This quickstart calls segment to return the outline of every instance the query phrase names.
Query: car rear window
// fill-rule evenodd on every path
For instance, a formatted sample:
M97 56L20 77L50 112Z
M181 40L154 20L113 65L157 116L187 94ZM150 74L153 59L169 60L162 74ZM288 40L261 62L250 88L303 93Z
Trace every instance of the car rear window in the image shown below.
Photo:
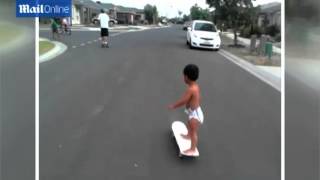
M194 30L199 31L203 31L216 32L216 29L214 25L213 24L205 23L196 23L194 29Z

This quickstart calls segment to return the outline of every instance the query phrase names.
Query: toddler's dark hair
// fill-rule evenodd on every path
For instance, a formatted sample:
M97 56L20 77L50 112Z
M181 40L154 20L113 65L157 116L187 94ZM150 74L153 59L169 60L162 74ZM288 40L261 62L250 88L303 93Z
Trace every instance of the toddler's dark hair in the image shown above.
M197 65L193 64L190 64L186 65L183 71L183 74L189 78L187 79L193 80L191 81L196 81L198 79L199 75L199 69Z

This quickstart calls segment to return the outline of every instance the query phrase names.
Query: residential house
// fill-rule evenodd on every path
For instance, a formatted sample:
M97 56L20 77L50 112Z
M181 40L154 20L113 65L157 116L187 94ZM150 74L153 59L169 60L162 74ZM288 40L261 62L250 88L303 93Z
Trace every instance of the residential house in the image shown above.
M281 3L271 3L264 5L260 6L260 12L258 16L258 25L259 27L266 26L276 25L280 30L281 26Z
M136 10L138 9L132 8L128 8L121 6L117 6L116 10L117 12L117 19L120 24L134 24L135 22Z
M116 8L117 7L113 4L109 3L101 3L100 1L96 1L96 2L101 8L102 9L106 10L104 11L107 12L110 17L110 18L117 19Z
M147 22L146 19L145 15L144 10L138 10L137 12L136 10L135 22L139 24L145 24Z
M92 23L92 19L98 15L100 13L101 9L103 9L109 14L110 18L115 19L117 20L119 24L137 24L144 23L145 19L145 15L143 10L135 8L131 8L122 6L118 6L110 3L101 3L100 1L86 0L72 0L72 17L70 18L70 22L72 25L85 24L90 24ZM51 19L45 18L40 18L40 22L43 23L49 23Z
M134 8L130 8L122 6L118 6L110 3L102 3L98 1L97 3L101 5L108 13L110 17L115 19L117 20L119 24L136 24L143 23L143 22L145 19L144 11L140 9Z
M98 14L102 8L100 5L90 0L73 0L72 7L72 24L89 24L92 22L92 18L96 16Z

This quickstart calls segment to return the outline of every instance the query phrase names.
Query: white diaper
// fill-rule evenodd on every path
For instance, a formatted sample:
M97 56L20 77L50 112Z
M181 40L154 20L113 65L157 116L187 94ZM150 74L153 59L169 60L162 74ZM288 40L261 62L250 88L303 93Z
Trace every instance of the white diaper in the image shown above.
M191 108L185 109L185 112L188 116L189 120L193 119L197 119L202 125L203 121L203 118L204 120L202 109L201 111L201 107L196 108L198 109L192 110Z

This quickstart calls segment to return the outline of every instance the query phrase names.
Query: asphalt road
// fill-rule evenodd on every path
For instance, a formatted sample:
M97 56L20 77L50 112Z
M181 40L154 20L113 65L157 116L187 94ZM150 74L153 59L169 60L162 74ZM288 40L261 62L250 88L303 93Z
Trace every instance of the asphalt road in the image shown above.
M24 33L28 33L28 37L13 47L4 51L0 50L0 180L16 180L20 179L29 180L34 180L35 176L35 90L35 63L34 20L28 19L15 19L14 4L4 4L1 1L0 14L1 18L0 21L9 21L17 25L25 30Z
M93 44L93 40L97 40L99 38L100 34L100 32L94 31L90 31L84 32L82 31L72 30L72 32L71 36L66 34L67 35L60 35L58 41L62 42L68 46L70 48L74 47L72 46L76 46L78 47L82 45L80 44L87 44L90 40ZM39 33L39 37L46 38L52 40L52 35L51 31L45 30L40 30ZM120 32L110 32L110 35L117 34Z
M281 101L279 92L223 57L218 52L199 50L190 50L185 44L185 33L180 26L139 32L132 32L112 37L110 49L102 49L98 43L88 44L82 47L71 48L61 56L40 65L40 179L44 180L131 179L181 179L185 180L202 179L237 180L241 179L250 180L280 180L281 168L281 138L280 129ZM182 74L183 67L189 63L196 63L200 68L200 83L203 98L202 105L205 117L203 125L200 129L199 144L200 157L196 159L181 159L177 157L176 145L170 136L171 123L176 120L185 121L186 117L181 109L174 111L167 110L167 105L178 99L185 89ZM76 36L75 42L86 41L92 32L81 32L83 36Z

